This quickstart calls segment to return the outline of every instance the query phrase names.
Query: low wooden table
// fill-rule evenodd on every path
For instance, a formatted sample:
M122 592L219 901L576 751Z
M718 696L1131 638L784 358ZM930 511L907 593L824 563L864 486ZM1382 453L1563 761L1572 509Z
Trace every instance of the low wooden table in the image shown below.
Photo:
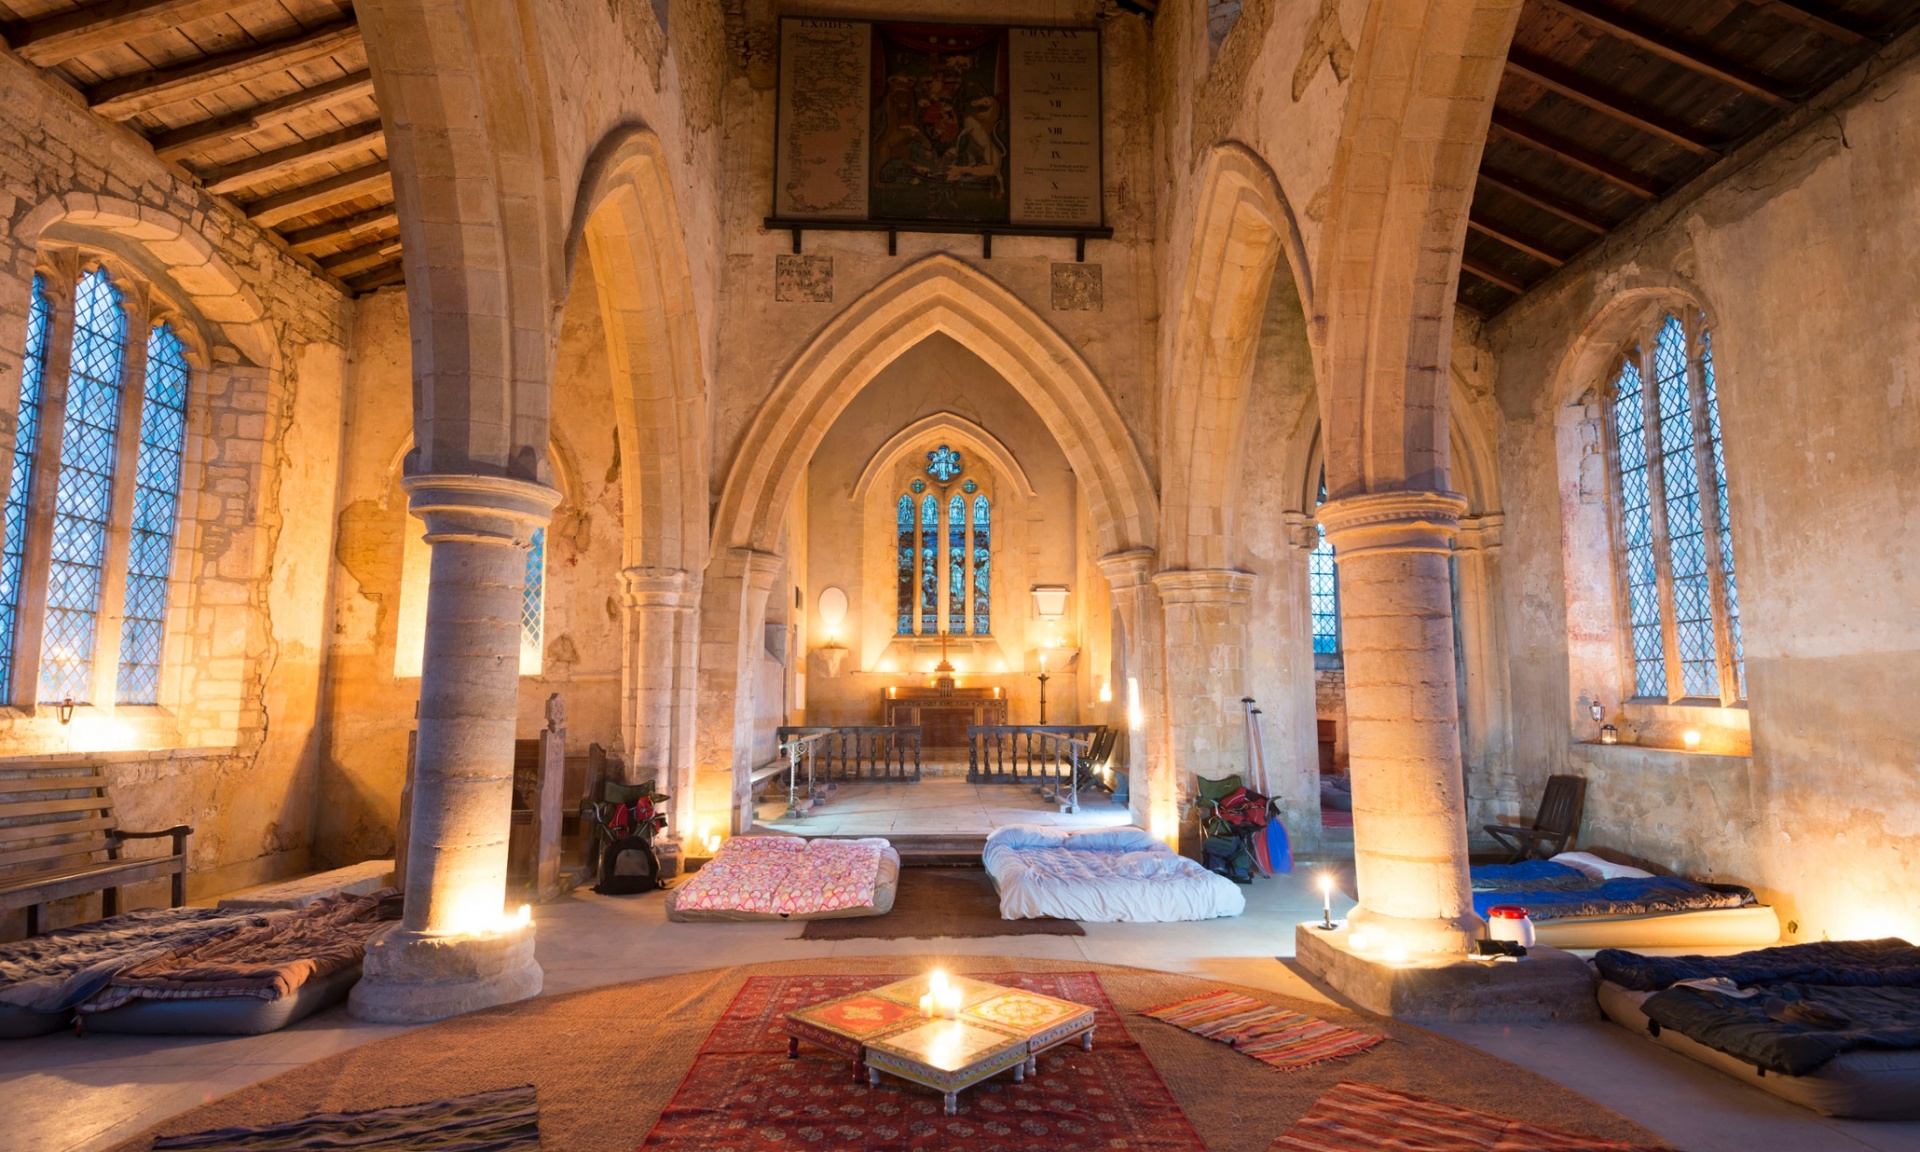
M929 987L928 977L916 977L789 1012L786 1019L790 1058L796 1058L802 1041L848 1056L855 1074L878 1086L882 1072L943 1092L947 1114L956 1112L958 1092L1010 1069L1017 1083L1036 1071L1039 1054L1076 1038L1090 1051L1095 1012L1084 1005L962 977L951 978L950 986L960 990L961 1006L956 1020L922 1018L917 1005Z

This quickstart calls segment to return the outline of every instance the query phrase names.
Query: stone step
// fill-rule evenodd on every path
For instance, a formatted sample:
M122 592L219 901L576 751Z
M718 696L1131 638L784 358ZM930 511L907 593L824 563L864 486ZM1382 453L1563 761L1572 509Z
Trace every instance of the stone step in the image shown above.
M367 895L385 886L392 880L394 860L369 860L355 865L232 892L218 900L217 906L226 909L290 909L303 907L321 898L338 894Z

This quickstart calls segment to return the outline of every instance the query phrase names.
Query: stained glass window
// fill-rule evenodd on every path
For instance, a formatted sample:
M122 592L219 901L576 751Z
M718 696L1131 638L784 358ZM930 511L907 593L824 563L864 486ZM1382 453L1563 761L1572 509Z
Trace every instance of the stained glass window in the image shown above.
M929 494L923 498L920 511L921 517L920 533L921 630L922 634L933 635L939 631L939 530L940 502L934 495Z
M1334 547L1327 538L1324 527L1317 527L1317 541L1309 556L1309 585L1313 646L1315 656L1336 656L1340 650L1340 628L1338 598L1338 572ZM1326 496L1324 472L1318 490L1317 503L1324 503Z
M967 501L962 495L956 494L950 498L947 511L948 565L947 589L948 609L948 631L955 635L965 634L967 630L967 606L968 594L967 571Z
M928 464L926 470L935 480L944 485L950 482L964 470L960 453L944 444L927 453Z
M537 674L541 671L544 646L544 587L545 527L535 530L531 536L526 557L520 617L520 670L522 674Z
M896 517L897 547L897 616L896 631L898 635L909 635L913 633L915 593L915 505L912 496L902 495L898 501Z
M163 323L150 329L140 421L140 436L129 546L124 614L116 691L119 704L157 704L185 439L187 390L189 375L185 346L170 326Z
M1668 313L1621 365L1613 383L1612 416L1617 464L1617 514L1635 695L1657 699L1696 698L1728 700L1745 697L1725 474L1709 334Z
M991 596L991 533L989 500L985 494L979 494L973 500L973 566L974 634L985 635L990 634Z
M35 275L32 285L10 480L0 528L0 700L12 702L15 642L18 630L18 612L23 581L27 529L37 453L40 440L40 417L53 311L43 278Z
M69 697L80 703L91 699L94 652L107 540L128 324L121 295L103 269L96 269L83 277L76 290L74 330L54 517L40 673L40 698L54 702Z

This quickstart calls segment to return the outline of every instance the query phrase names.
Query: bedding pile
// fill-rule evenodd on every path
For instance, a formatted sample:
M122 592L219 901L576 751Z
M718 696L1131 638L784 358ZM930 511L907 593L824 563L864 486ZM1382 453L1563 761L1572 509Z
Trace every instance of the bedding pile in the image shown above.
M1476 913L1484 917L1493 905L1520 904L1536 922L1575 918L1634 916L1743 907L1757 902L1751 890L1740 886L1701 883L1674 876L1656 876L1641 870L1609 863L1584 853L1566 853L1547 861L1530 860L1515 864L1473 866L1470 872Z
M316 900L304 908L252 918L252 922L219 935L185 944L120 969L99 993L77 1007L82 1016L110 1011L136 1000L193 1000L245 998L274 1001L292 997L304 986L361 965L369 938L386 925L380 906L396 893L391 888L364 895L337 895Z
M1000 894L1002 918L1054 917L1093 922L1171 922L1239 915L1245 909L1245 898L1237 885L1176 852L1147 832L1136 828L1092 829L1073 832L1035 825L1010 825L989 834L982 859Z
M669 895L668 918L677 921L705 919L805 919L881 915L891 909L898 883L899 857L886 839L835 840L777 836L739 836L725 841L716 856Z
M1651 1023L1767 1071L1795 1076L1812 1074L1841 1054L1861 1049L1920 1050L1920 949L1898 938L1870 941L1833 941L1776 947L1727 957L1651 957L1614 949L1597 952L1593 962L1604 979L1629 990L1649 993L1639 1007Z
M67 1013L105 987L118 971L149 959L265 920L259 913L202 908L144 909L0 945L0 1005L34 1013Z

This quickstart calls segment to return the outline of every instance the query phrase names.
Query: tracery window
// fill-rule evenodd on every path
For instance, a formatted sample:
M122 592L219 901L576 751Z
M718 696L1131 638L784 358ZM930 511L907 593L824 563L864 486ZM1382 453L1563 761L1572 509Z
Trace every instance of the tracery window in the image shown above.
M1309 556L1309 593L1314 655L1319 662L1338 662L1341 650L1339 609L1338 572L1334 548L1328 539L1323 527L1316 525L1317 541ZM1326 501L1326 487L1323 469L1318 489L1316 507Z
M0 525L0 690L9 704L114 702L123 705L158 704L182 477L191 368L187 346L172 320L157 315L149 293L91 262L62 290L48 273L36 274L32 285L14 448Z
M895 505L897 635L934 635L944 630L954 635L990 635L991 628L991 500L977 479L967 475L962 454L944 443L926 454L924 475L915 475Z
M1624 607L1625 659L1636 696L1664 701L1703 700L1729 704L1745 698L1744 663L1723 450L1710 336L1698 312L1683 318L1668 312L1622 357L1608 388L1618 578Z

